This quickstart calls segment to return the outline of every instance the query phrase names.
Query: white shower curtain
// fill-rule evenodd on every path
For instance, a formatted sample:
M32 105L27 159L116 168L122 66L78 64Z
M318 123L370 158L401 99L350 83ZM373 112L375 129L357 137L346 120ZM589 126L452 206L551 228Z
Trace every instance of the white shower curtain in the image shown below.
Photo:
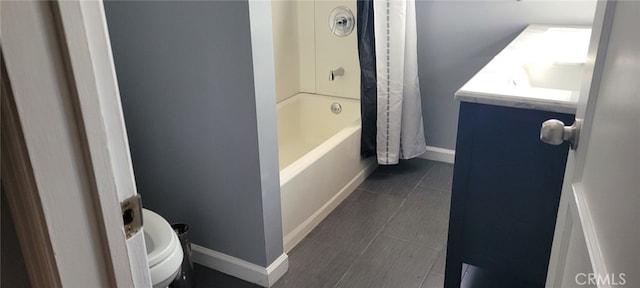
M409 159L420 155L426 151L418 76L417 59L417 42L415 2L404 0L374 0L374 19L377 83L377 125L376 148L378 163L385 165L398 163L399 159Z

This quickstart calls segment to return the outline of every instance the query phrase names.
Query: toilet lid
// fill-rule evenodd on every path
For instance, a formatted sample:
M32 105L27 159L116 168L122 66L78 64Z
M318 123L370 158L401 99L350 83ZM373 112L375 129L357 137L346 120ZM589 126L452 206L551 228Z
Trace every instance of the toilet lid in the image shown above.
M152 211L143 208L143 220L144 222L143 227L147 252L148 263L149 267L152 267L159 263L172 254L175 249L179 245L176 234L167 221L159 215Z

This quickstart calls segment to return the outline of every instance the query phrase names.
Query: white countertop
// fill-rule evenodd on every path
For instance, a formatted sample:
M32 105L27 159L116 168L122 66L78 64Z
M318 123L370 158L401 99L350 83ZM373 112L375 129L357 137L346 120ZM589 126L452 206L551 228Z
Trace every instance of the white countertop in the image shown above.
M519 108L540 110L573 114L576 110L583 74L582 72L586 61L591 31L591 27L577 26L556 26L530 25L461 88L455 94L455 99L461 101Z

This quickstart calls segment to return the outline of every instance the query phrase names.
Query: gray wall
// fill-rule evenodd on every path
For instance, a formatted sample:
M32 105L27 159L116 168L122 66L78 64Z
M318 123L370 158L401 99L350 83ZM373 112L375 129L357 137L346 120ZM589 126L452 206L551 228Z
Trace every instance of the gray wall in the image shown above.
M455 149L455 145L459 104L453 98L456 91L499 52L529 24L573 24L590 25L595 11L595 1L504 1L434 1L418 0L416 3L420 86L422 95L423 117L425 124L425 135L428 145L450 149Z
M279 173L279 163L277 129L275 73L271 2L267 1L250 1L249 6L253 64L254 86L258 87L255 92L257 121L258 143L260 154L260 170L261 176L263 209L267 255L267 259L275 259L282 255L283 239Z
M261 168L257 126L256 101L254 89L248 1L192 1L150 2L128 1L124 2L106 2L105 6L138 189L145 207L158 212L170 222L183 222L190 225L193 243L266 267L282 253L282 240L279 189L270 187L264 192ZM277 177L277 165L269 165ZM274 213L262 213L267 209Z

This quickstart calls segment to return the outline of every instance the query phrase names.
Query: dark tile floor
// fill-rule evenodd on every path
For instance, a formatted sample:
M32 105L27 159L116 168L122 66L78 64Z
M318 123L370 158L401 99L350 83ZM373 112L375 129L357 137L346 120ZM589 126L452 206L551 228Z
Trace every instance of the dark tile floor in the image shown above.
M273 286L279 288L344 287L391 287L398 288L411 287L420 288L443 287L445 252L453 165L419 159L403 161L398 165L380 167L370 176L338 207L289 253L289 271ZM260 287L196 264L195 274L198 287Z

